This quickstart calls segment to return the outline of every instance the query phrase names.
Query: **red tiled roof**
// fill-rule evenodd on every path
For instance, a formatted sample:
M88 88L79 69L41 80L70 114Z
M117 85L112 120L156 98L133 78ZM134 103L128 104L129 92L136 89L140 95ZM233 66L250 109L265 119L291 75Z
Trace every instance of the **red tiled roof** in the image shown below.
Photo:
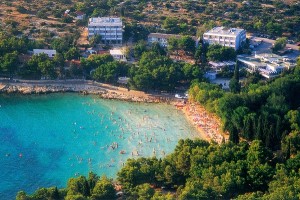
M86 14L80 11L76 11L76 15L79 16Z

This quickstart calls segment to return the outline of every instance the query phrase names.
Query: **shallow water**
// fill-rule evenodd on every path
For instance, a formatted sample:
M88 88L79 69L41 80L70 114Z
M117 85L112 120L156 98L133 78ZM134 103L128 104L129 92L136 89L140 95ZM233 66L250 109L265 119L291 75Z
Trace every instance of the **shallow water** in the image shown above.
M48 187L52 186L65 187L68 178L80 175L87 175L90 170L100 175L105 175L109 177L116 177L116 173L120 169L127 158L142 156L154 156L161 157L173 151L179 139L199 137L196 130L188 123L183 114L170 105L162 104L154 104L132 103L113 100L106 100L91 96L83 96L76 94L52 94L48 95L33 95L29 96L11 95L0 95L0 161L1 167L0 180L0 191L1 199L13 199L19 190L25 190L28 194L40 187ZM119 153L123 150L124 154Z

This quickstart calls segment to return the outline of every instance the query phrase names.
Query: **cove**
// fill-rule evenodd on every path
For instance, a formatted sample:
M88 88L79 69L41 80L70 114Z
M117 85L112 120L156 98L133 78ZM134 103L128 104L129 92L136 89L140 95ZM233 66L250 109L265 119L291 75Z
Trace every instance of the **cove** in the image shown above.
M136 103L113 100L105 100L92 95L86 96L72 93L62 94L32 95L25 96L19 95L0 95L0 161L1 167L0 180L0 191L1 199L14 199L17 191L22 190L30 193L39 188L52 186L65 187L69 178L81 175L87 175L90 170L100 175L105 175L112 178L116 178L117 171L121 168L128 158L149 157L153 156L162 157L173 151L179 139L200 137L198 133L187 121L183 113L176 110L173 106L165 104L154 104Z

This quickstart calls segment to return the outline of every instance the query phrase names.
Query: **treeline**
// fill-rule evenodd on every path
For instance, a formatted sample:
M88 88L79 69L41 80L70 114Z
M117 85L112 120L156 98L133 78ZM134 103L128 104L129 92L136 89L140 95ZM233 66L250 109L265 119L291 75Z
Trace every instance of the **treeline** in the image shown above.
M70 66L70 73L66 75L65 66L65 61L74 59L78 59L80 56L79 52L75 46L74 48L74 43L76 39L76 36L67 36L63 38L56 38L52 39L48 45L43 41L31 40L26 37L17 37L8 35L0 31L0 75L6 77L12 78L16 76L29 79L42 79L40 78L48 79L71 77L75 77L79 75L78 73L71 73L76 71L77 66ZM28 53L34 49L46 48L44 47L46 46L57 50L57 53L52 60L45 54L34 55L28 59ZM80 77L83 77L82 73Z
M51 59L45 54L34 55L29 57L28 52L35 48L43 48L46 43L32 41L25 37L21 38L14 37L10 37L6 35L0 35L2 40L0 42L0 75L5 76L10 78L17 77L29 79L47 79L84 78L91 79L107 83L116 84L119 76L126 76L130 78L129 87L136 89L147 91L152 90L161 90L170 91L174 90L176 86L188 86L193 79L202 80L203 76L203 71L196 65L180 62L175 62L167 56L167 52L156 43L149 47L145 43L141 42L137 43L134 48L132 53L139 61L136 65L115 61L111 55L92 55L87 58L81 58L79 63L71 60L74 59L78 60L80 56L78 49L74 45L75 38L70 36L62 38L55 38L51 40L50 47L57 51L56 55ZM181 47L190 54L193 54L195 50L195 42L189 37L183 37ZM172 40L176 43L182 40ZM172 48L175 48L173 44Z
M188 140L180 140L173 153L161 159L153 158L147 158L129 159L121 170L117 173L117 180L122 186L122 190L124 199L135 199L168 200L213 199L295 199L300 192L300 175L299 171L300 165L300 153L285 161L279 161L259 140L255 140L250 144L246 142L242 142L236 145L230 142L221 145L200 140ZM29 195L22 191L18 193L17 200L25 199L29 200L48 199L58 200L61 199L83 200L88 199L117 199L117 194L113 186L112 182L105 177L100 178L90 172L88 179L82 176L77 178L71 178L68 182L67 187L63 189L51 188L42 188Z
M112 183L112 180L104 176L99 178L96 174L90 172L87 178L82 176L75 178L71 178L68 180L67 187L63 189L57 189L57 187L45 188L41 188L36 191L33 195L28 195L23 191L18 192L17 197L16 195L16 200L43 200L47 199L56 200L83 200L88 199L92 200L105 199L115 199L116 195L116 191Z
M260 139L265 146L273 150L277 150L281 149L286 155L295 154L299 148L299 134L300 112L299 108L300 104L300 76L299 72L300 66L300 61L298 61L298 65L294 71L286 74L281 77L266 82L262 82L245 86L239 94L227 93L221 90L218 86L205 83L194 83L189 90L191 100L199 102L212 112L216 113L222 120L224 130L229 132L231 141L238 143L240 137L249 140Z
M87 59L81 58L81 67L87 77L88 77L101 82L116 84L119 76L125 76L131 78L127 86L131 88L145 91L154 90L161 90L170 91L174 90L176 86L187 86L193 79L202 80L203 76L203 73L197 65L180 62L174 62L173 60L166 56L166 52L156 43L149 48L139 43L135 48L133 53L140 58L136 65L129 64L113 60L112 56L108 55L90 55Z

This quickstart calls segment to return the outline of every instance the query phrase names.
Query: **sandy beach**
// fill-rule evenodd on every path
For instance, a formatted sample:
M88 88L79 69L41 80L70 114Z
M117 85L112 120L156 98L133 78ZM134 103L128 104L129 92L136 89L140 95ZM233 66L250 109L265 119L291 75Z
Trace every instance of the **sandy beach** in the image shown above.
M196 128L200 135L200 137L208 141L214 141L220 144L224 141L228 140L228 135L222 131L220 120L214 115L206 111L205 108L198 104L191 103L176 99L173 94L163 93L165 94L156 94L146 93L141 91L131 90L121 87L117 87L112 85L100 83L92 81L82 80L15 80L11 82L1 80L0 85L0 93L9 93L32 94L40 94L66 92L75 92L83 94L91 94L98 95L102 98L109 99L114 99L137 102L156 103L164 102L165 103L171 103L183 112L189 122Z
M202 138L208 141L213 141L219 144L223 142L228 140L228 134L225 134L222 130L222 126L221 122L218 118L218 117L207 111L204 107L199 104L197 104L188 102L186 103L176 103L175 106L182 111L185 115L187 119L197 130L201 136L201 138Z

